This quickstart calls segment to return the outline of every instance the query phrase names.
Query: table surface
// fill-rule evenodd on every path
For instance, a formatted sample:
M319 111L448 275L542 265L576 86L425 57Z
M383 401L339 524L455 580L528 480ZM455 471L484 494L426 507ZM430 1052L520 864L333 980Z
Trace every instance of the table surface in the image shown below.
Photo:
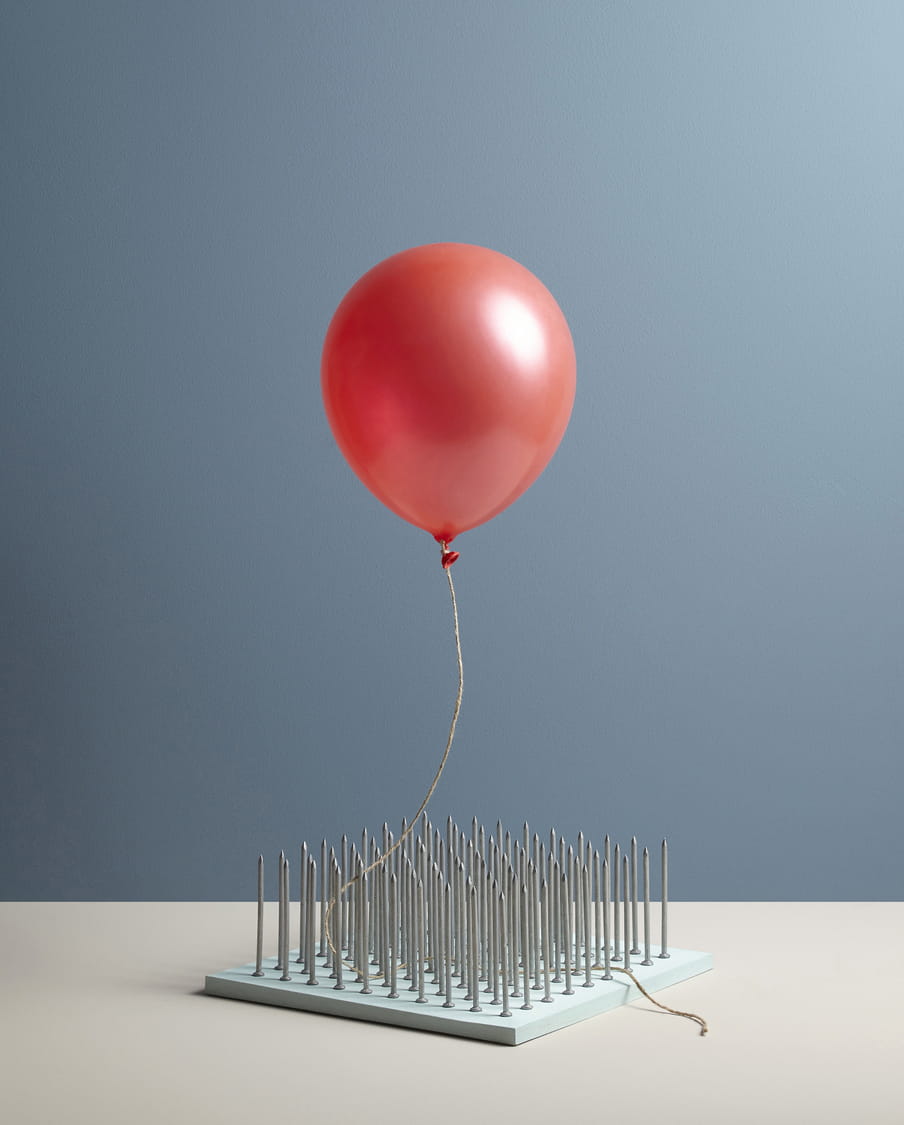
M866 1125L904 1122L904 1100L899 1075L904 1059L904 903L673 903L669 933L676 946L712 951L715 970L658 994L668 1004L705 1015L711 1032L703 1039L692 1022L662 1013L644 1000L515 1048L205 996L204 975L253 958L255 907L249 903L0 903L0 1120L11 1125L96 1122L253 1123L299 1120L401 1125L402 1120L552 1125L568 1118L597 1122L608 1112L627 1123Z

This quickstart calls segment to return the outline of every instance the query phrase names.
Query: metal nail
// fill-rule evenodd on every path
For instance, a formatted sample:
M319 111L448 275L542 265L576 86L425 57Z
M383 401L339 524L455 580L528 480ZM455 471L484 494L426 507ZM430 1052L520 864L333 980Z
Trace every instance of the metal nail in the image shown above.
M501 1005L501 981L499 971L500 950L499 893L498 885L495 880L491 881L488 874L489 936L488 967L489 984L486 991L492 991L491 1006L497 1006Z
M644 932L644 960L640 963L644 966L650 966L654 963L651 958L650 913L650 864L648 847L644 847L642 856L643 874L643 910Z
M426 948L425 936L426 932L426 895L423 881L419 880L417 885L416 902L417 936L417 979L418 995L415 1002L420 1004L427 1003L425 978Z
M620 910L621 892L620 888L621 868L621 861L620 846L615 844L612 872L613 882L613 949L611 959L615 961L622 961L620 944L621 940L621 923Z
M396 873L392 871L389 881L389 990L388 997L394 999L398 998L397 983L398 960L399 922L399 910L398 881Z
M390 984L390 944L392 939L392 930L393 918L391 910L390 895L392 873L388 866L380 867L380 882L382 899L381 904L381 971L384 977L383 986L387 988Z
M307 885L308 907L307 911L308 919L308 940L305 963L305 968L308 973L307 985L318 985L316 973L314 925L316 895L315 891L317 879L317 865L314 859L310 856L308 867Z
M257 920L256 943L256 958L255 969L252 975L259 978L264 975L262 967L263 955L264 900L264 863L263 856L259 855L258 864L257 887Z
M478 853L478 874L477 878L478 900L478 935L479 981L484 982L488 981L488 916L487 881L485 875L485 866L480 855Z
M520 983L520 960L519 953L520 931L520 897L518 891L517 875L513 870L509 878L508 909L508 921L507 930L509 937L509 946L511 998L521 998Z
M629 860L627 854L623 858L623 902L624 940L624 969L629 970L631 966L631 944L629 931L630 927L630 901L629 878Z
M510 997L509 984L509 965L506 951L508 944L508 929L506 903L506 895L501 891L498 898L498 906L500 922L501 978L502 1006L500 1017L511 1017L512 1013L509 1006Z
M285 853L281 850L278 861L277 876L277 901L278 905L277 922L277 958L275 969L282 972L285 968L284 952L282 944L284 900L283 891L283 881L284 877L283 864Z
M670 957L668 950L668 853L667 840L663 839L661 847L661 950L657 957L665 959Z
M327 947L326 942L325 924L326 912L328 902L327 889L328 855L327 841L323 838L321 846L321 859L320 863L321 881L320 912L320 932L319 953L321 957L325 956Z
M337 902L341 885L341 872L334 856L330 872L330 896L332 901ZM341 951L332 958L333 971L332 975L335 979L334 990L340 991L345 989L343 974L344 966ZM338 913L334 907L334 917ZM337 938L333 937L334 944Z
M610 932L610 887L609 862L608 858L603 861L601 872L603 899L603 965L604 971L602 979L608 981L613 979L610 965L611 955Z
M602 911L601 892L601 868L599 851L595 850L593 854L593 879L594 927L595 944L594 953L594 965L598 967L601 961L602 953L601 915Z
M467 919L468 880L463 858L458 863L456 874L456 945L457 955L456 968L459 981L458 986L467 989L468 984L467 969L468 962Z
M289 958L289 912L290 908L289 895L289 863L287 858L283 855L282 866L280 924L281 962L283 970L280 980L285 982L291 980L288 970Z
M343 900L339 904L340 921L339 926L339 939L337 943L340 949L348 949L348 938L349 904L347 896L343 896ZM340 886L344 885L349 876L349 854L348 837L344 834L341 841L341 879Z
M638 848L636 836L631 840L631 862L630 866L631 876L631 916L632 920L631 931L632 936L630 953L635 956L639 955L641 951L638 946L639 933L638 920Z
M583 987L588 988L594 987L591 970L592 960L590 925L591 909L590 899L591 881L590 869L583 863L581 874L581 900L584 923L583 927L584 937L584 966L585 978Z
M532 952L533 978L533 988L538 991L542 989L541 948L540 884L538 867L532 861L529 867L529 880L528 885L530 901L529 906L529 941Z
M418 991L418 971L420 952L417 923L417 890L418 878L415 866L410 866L406 869L407 879L407 894L408 908L406 918L406 922L409 931L408 954L405 979L410 981L408 992L414 992Z
M552 852L550 856L548 877L550 885L550 922L553 963L553 971L552 982L557 984L562 982L560 969L562 944L562 920L561 903L562 893L560 877L561 869Z
M472 884L469 889L468 900L468 933L470 981L469 991L472 1002L470 1012L481 1012L482 1008L479 1002L479 979L478 940L478 911L477 888Z
M562 871L561 880L562 893L561 898L563 929L563 938L565 973L565 984L564 995L573 995L572 980L572 949L571 894L568 871Z
M530 977L530 970L531 952L529 946L529 921L528 894L526 885L522 882L520 891L521 913L521 956L523 971L523 990L524 1002L521 1006L522 1010L531 1010L533 1006L530 997L531 986Z
M370 912L368 890L368 878L367 874L362 873L358 882L358 908L357 912L358 930L358 939L356 945L357 958L356 962L361 979L362 987L360 991L364 994L371 994L372 990L370 986L370 961L368 945L369 921Z
M445 927L445 939L443 953L443 971L445 978L445 1000L443 1004L443 1008L455 1008L452 998L453 965L452 960L452 887L450 883L446 883L443 889L443 920Z
M541 930L544 994L541 1002L548 1003L554 1002L551 992L550 962L551 950L550 919L550 897L548 880L543 878L540 888L541 912Z
M569 899L569 908L572 930L572 949L575 950L578 944L581 912L573 910L573 900L579 897L577 886L575 870L575 855L573 847L569 845L566 860L570 892L574 899Z
M480 897L481 909L485 912L481 925L481 939L485 945L481 955L481 960L484 973L481 979L486 982L483 992L487 994L493 994L497 1003L498 984L496 980L494 915L495 911L495 898L491 876L488 867L482 876Z
M299 878L299 939L298 954L295 962L300 965L304 960L304 937L306 922L306 878L307 874L306 851L306 844L302 844L300 855Z

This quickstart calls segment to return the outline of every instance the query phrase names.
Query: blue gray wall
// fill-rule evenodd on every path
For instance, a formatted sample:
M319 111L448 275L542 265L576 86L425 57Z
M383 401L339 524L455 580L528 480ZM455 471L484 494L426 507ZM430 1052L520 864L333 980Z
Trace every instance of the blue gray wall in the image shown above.
M506 513L457 541L466 695L453 758L432 807L435 814L672 842L674 896L686 899L900 899L904 628L904 206L904 8L898 3L541 3L537 2L73 3L4 3L0 20L3 412L0 417L2 737L0 891L5 898L251 898L256 854L399 820L416 808L443 746L456 681L447 596L434 542L378 505L336 451L320 408L318 352L332 311L354 279L385 255L438 239L483 243L521 260L553 290L574 330L580 385L570 430L545 476Z

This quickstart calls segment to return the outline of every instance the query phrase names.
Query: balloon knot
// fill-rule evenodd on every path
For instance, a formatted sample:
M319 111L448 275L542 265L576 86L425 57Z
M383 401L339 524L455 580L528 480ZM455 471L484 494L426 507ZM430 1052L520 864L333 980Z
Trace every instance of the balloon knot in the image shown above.
M449 550L445 541L441 543L442 549L441 562L444 570L449 568L457 561L460 556L459 552L455 551Z

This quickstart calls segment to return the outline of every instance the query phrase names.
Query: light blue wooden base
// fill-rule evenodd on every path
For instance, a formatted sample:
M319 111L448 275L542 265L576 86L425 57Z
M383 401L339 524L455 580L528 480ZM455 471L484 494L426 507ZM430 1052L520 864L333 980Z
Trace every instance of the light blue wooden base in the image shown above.
M318 984L309 986L303 973L293 973L297 951L290 956L290 982L280 981L274 958L264 960L264 977L253 977L254 963L206 976L205 992L212 995L293 1008L320 1013L484 1040L516 1046L643 997L625 974L615 974L613 981L603 981L599 971L593 973L594 987L583 987L584 973L574 975L572 996L563 995L564 983L552 985L553 1002L542 1003L543 991L531 991L532 1010L522 1010L523 997L510 1000L511 1016L502 1018L499 1006L491 1006L492 994L480 993L481 1012L469 1012L472 1002L464 999L464 989L454 989L454 1009L443 1008L444 996L436 995L436 985L427 987L427 1003L416 1003L417 993L408 991L409 981L398 981L399 999L389 999L378 977L371 994L361 994L361 985L354 983L354 973L346 972L346 990L337 992L327 970L318 957ZM711 969L712 954L672 948L668 960L653 956L652 967L632 961L631 971L651 994ZM670 1006L682 1006L676 998Z

